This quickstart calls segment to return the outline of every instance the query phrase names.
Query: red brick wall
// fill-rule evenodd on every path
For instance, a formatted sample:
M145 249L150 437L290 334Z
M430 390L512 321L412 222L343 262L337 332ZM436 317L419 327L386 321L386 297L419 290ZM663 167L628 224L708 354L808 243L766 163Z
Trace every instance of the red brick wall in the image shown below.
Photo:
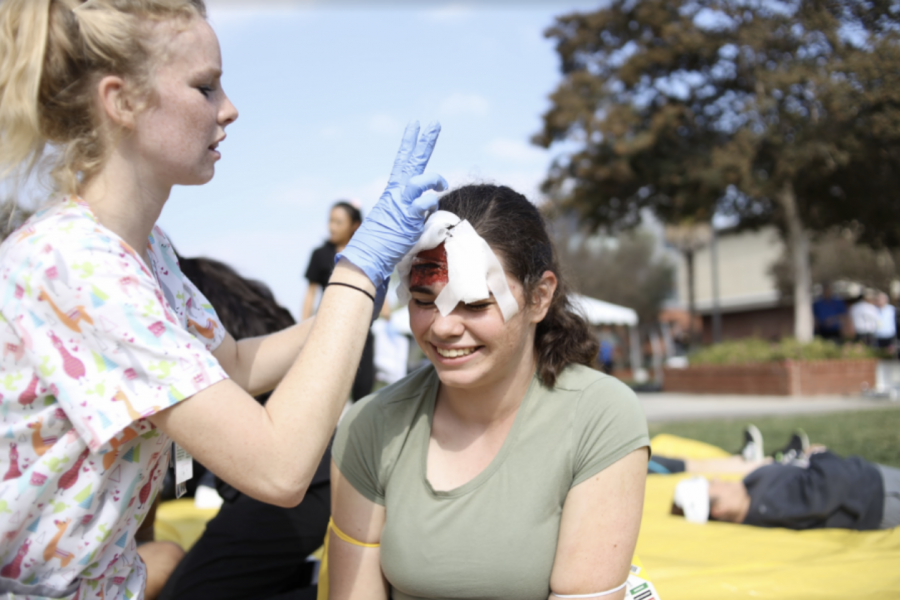
M789 395L790 385L788 370L780 363L769 363L767 364L741 365L710 365L694 366L684 369L664 368L664 378L663 391L705 394Z
M830 360L828 361L809 361L793 363L794 372L793 383L795 390L794 395L859 394L863 389L875 386L877 360Z
M705 365L693 366L686 369L664 369L664 391L671 392L706 394L787 395L835 395L858 394L866 387L875 386L876 360L830 360L826 361L788 361L777 363L738 365Z

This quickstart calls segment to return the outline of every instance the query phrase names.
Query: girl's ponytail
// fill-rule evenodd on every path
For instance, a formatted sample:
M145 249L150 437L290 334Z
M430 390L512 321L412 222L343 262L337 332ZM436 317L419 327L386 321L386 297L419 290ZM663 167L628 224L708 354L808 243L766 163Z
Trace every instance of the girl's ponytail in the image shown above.
M535 349L537 354L538 374L544 384L550 387L554 386L557 376L570 364L594 365L599 349L599 345L584 317L575 310L570 301L568 287L565 281L559 277L559 268L555 265L552 271L558 276L558 284L546 316L537 326L535 334Z
M5 177L21 167L30 170L43 152L46 140L41 131L39 97L49 30L49 16L52 0L4 0L0 5L0 177Z

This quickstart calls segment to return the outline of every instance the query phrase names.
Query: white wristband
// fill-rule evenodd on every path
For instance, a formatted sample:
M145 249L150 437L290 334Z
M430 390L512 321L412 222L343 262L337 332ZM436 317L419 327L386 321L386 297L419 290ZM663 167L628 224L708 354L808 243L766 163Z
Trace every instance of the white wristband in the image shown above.
M621 585L609 590L597 593L589 594L563 595L552 592L551 595L558 598L592 598L604 596L613 593L622 589L626 587L627 581L621 584Z

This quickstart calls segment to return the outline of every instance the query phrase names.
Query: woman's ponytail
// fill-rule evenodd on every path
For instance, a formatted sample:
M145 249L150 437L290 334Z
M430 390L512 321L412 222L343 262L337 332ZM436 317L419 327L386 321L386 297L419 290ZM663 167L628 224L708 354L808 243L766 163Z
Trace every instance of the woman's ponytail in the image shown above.
M41 131L39 97L49 30L49 16L52 0L4 0L0 5L0 177L6 177L22 166L28 171L42 155L46 140Z

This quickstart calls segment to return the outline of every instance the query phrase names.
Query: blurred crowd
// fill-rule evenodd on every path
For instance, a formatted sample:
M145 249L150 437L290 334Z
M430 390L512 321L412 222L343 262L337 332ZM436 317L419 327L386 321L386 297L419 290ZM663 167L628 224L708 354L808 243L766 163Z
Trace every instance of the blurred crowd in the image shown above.
M813 304L813 311L816 336L839 343L850 341L860 343L883 350L896 358L898 349L897 338L897 310L886 292L866 288L860 295L846 299L840 297L835 293L832 284L827 284L822 287L822 292Z

